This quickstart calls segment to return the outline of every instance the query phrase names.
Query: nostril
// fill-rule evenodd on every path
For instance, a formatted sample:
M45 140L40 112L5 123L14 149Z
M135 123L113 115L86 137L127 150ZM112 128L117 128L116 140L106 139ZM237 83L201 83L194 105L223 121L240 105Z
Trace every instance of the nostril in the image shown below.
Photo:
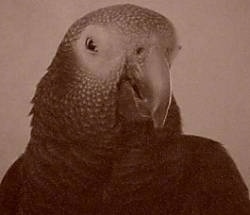
M136 50L136 54L139 55L141 55L143 53L145 49L142 47L138 47Z

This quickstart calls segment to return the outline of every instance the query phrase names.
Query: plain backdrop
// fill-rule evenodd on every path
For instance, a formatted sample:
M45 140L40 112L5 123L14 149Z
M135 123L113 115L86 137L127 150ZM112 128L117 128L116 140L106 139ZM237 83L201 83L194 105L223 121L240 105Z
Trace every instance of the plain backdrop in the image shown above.
M1 122L0 127L0 179L14 160L24 151L29 139L30 121L28 114L31 108L30 102L36 85L48 67L64 34L68 28L75 20L91 10L113 4L128 2L150 8L163 14L173 22L177 29L182 49L172 67L172 72L175 96L181 108L185 133L205 136L221 142L231 154L249 187L250 183L250 81L249 71L250 67L250 1L246 0L144 0L125 1L105 0L100 1L82 0L1 0L0 5L0 115Z

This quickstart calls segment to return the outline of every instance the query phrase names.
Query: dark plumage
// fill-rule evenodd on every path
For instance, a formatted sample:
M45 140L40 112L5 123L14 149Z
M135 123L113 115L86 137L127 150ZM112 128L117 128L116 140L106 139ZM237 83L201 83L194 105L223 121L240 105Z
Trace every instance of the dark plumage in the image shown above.
M132 5L116 5L92 12L77 21L72 25L58 48L56 55L46 74L39 83L33 101L30 141L23 155L14 163L5 176L0 187L0 213L5 215L74 214L170 214L174 215L207 214L232 214L250 215L250 205L247 189L234 163L220 143L204 138L182 134L180 111L172 94L169 71L172 61L179 46L173 25L163 16L150 10Z

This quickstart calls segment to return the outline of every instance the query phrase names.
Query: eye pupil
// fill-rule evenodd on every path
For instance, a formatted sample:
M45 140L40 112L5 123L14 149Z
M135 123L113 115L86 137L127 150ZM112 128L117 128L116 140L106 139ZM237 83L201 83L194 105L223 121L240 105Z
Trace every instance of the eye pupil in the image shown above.
M86 48L91 51L97 52L97 47L93 40L94 39L88 38L87 37L85 44Z

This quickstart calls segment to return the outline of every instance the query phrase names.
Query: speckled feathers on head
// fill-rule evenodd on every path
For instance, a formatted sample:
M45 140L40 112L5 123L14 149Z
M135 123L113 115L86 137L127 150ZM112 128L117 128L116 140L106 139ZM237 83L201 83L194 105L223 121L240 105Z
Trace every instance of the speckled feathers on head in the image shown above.
M78 20L70 27L62 42L61 47L62 48L67 50L67 47L70 48L70 42L78 39L79 35L86 26L93 24L107 25L111 25L115 27L123 34L127 35L136 34L140 35L141 34L156 33L154 32L167 34L166 39L170 46L169 48L173 49L177 42L176 39L176 33L174 27L171 22L167 18L160 14L154 11L134 5L128 4L123 4L119 5L116 5L99 9L89 13Z

